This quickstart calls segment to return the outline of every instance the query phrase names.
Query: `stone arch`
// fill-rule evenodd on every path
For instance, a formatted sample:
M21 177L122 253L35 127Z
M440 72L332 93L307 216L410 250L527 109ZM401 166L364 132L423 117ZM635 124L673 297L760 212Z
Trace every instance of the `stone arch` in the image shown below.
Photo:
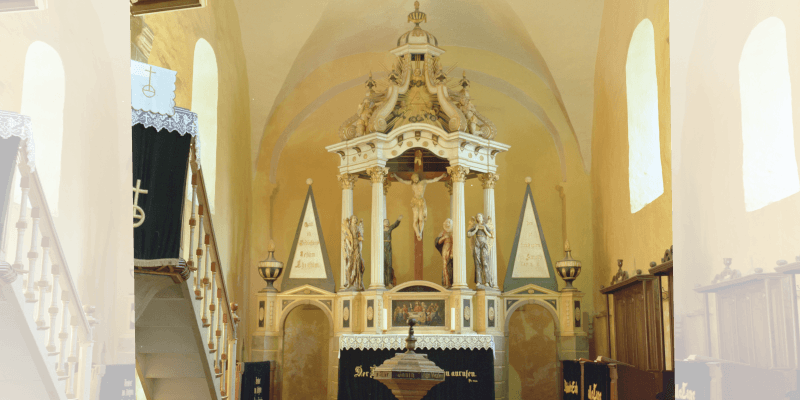
M327 353L331 356L332 352L336 347L334 332L335 328L333 315L326 305L315 299L300 299L292 302L282 311L278 320L278 332L280 332L278 343L278 353L276 359L277 366L274 381L276 389L273 393L276 399L290 400L283 397L283 380L285 345L284 341L285 329L285 324L288 316L294 309L304 305L311 305L320 309L327 318L330 325ZM331 398L334 388L329 384L327 389L328 391L326 398ZM326 376L330 378L331 370L331 362L329 359L328 366L328 371ZM284 299L278 299L279 302Z
M557 341L560 336L560 321L557 310L548 302L538 299L524 299L516 302L505 312L504 330L507 336L512 313L524 305L539 305L545 308L554 320L555 336Z
M391 289L391 293L399 292L406 288L414 286L422 286L429 287L436 290L440 292L446 292L447 290L446 288L433 282L418 280L410 281L401 284Z

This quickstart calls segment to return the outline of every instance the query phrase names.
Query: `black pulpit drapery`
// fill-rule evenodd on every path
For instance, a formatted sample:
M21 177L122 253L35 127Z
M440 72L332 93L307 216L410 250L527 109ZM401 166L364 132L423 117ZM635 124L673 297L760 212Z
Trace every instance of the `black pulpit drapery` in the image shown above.
M102 378L100 385L100 389L98 398L105 400L136 400L135 387L135 364L124 364L122 365L109 365L105 367L105 373Z
M270 362L248 362L244 364L244 369L241 380L241 400L268 400L270 391Z
M433 387L422 400L478 400L495 399L493 357L492 350L425 350L416 350L417 353L427 354L429 359L445 371L445 381ZM339 400L360 400L364 399L387 400L395 400L394 396L385 385L373 377L371 369L380 365L386 360L395 356L400 350L350 350L341 350L339 362Z
M9 205L12 200L12 184L16 163L20 139L19 137L11 136L7 138L0 137L0 243L3 243L3 236L6 230L6 224L10 221L7 216Z
M176 108L176 114L172 117L133 111L132 141L133 171L132 182L133 194L134 253L135 265L139 267L153 267L179 264L182 214L186 190L186 180L190 147L193 137L196 133L195 114ZM189 119L189 133L183 128L180 118Z
M570 360L566 361L563 361L563 382L562 384L563 400L581 400L581 386L582 382L581 375L581 366L579 362Z
M591 363L587 362L583 364L584 383L581 389L583 393L584 398L589 399L595 398L600 399L605 399L610 398L610 373L609 366L601 363Z

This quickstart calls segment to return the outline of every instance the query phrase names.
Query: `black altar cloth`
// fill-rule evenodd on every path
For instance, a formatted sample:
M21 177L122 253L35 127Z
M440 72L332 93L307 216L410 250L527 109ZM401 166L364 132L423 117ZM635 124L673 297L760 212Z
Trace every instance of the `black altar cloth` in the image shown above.
M487 349L475 350L438 350L417 349L416 353L428 354L428 359L445 371L445 381L433 387L422 400L482 400L495 398L494 383L494 359L492 350ZM342 350L340 354L338 400L361 400L365 399L386 400L395 400L394 396L384 384L372 377L371 369L379 366L385 361L404 351L398 350Z

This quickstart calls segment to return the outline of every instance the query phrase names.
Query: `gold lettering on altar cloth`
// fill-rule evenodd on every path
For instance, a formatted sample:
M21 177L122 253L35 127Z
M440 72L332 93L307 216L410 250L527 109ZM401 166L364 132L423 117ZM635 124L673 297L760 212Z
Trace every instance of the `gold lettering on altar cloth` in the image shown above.
M587 392L587 400L602 400L602 394L601 392L596 390L597 386L597 384L595 384L590 386Z
M143 209L138 206L138 202L139 194L148 194L148 190L140 189L141 181L142 180L138 179L135 187L133 187L134 196L133 205L133 218L139 220L134 222L133 227L136 228L142 225L145 220L145 214Z
M370 371L369 372L362 370L364 369L360 366L356 366L355 369L355 373L354 377L362 377L375 378L375 371L376 365L374 365L370 367Z
M579 390L578 388L577 381L573 381L569 382L565 380L564 383L564 392L568 394L579 394Z
M290 278L311 279L323 279L327 278L317 225L313 209L310 204L307 204L301 227L301 231L297 243L297 247L294 255L292 268L290 274Z
M681 387L677 383L675 386L675 399L686 400L695 400L696 392L692 390L687 389L688 383L683 382Z

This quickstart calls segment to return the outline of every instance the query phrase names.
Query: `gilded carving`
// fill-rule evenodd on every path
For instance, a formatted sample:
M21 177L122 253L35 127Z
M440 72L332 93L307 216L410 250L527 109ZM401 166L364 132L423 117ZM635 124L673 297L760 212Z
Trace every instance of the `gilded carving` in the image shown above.
M466 178L469 173L469 168L462 166L451 166L447 167L447 174L450 175L452 182L465 182Z
M484 174L480 174L478 177L481 182L484 189L494 189L496 183L499 179L499 175L494 173L488 173Z
M366 172L369 176L373 184L383 184L384 178L389 174L389 168L383 167L371 167L366 170Z
M352 190L358 178L356 174L341 174L336 176L338 180L340 185L342 190Z

